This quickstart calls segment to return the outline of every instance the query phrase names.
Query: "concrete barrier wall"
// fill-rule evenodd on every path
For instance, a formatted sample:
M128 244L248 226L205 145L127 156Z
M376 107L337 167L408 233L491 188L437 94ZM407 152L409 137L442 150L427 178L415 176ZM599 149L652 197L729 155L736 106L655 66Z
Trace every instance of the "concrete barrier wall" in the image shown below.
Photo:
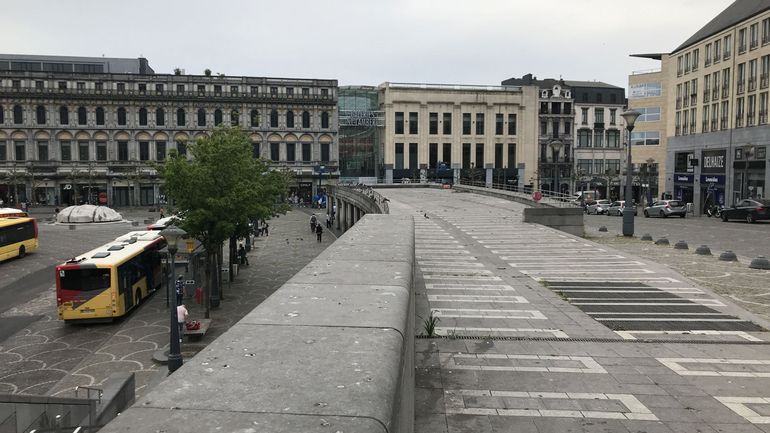
M414 261L414 227L412 217L368 214L259 306L102 430L106 433L144 431L195 432L388 432L409 433L413 432L414 382L414 298L412 289Z
M539 203L526 197L522 194L510 191L462 185L456 185L452 188L459 192L469 192L506 199L524 204L528 206L524 211L523 217L523 221L544 225L578 236L583 236L584 232L584 223L583 219L584 215L582 208L576 207L554 207Z
M584 220L583 222L584 213L582 208L548 208L543 207L539 208L524 208L523 221L540 224L560 230L570 234L583 237L584 233Z

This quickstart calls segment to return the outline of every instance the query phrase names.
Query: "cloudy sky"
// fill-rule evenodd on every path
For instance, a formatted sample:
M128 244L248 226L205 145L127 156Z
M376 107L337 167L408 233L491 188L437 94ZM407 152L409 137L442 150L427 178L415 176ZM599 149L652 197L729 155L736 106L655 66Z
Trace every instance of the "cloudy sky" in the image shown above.
M124 57L146 57L156 72L170 73L176 66L199 75L207 68L229 75L240 75L338 79L341 85L375 85L385 81L474 84L499 84L501 80L530 72L540 78L552 77L579 80L596 80L626 87L629 72L657 67L654 61L628 58L629 53L670 52L730 4L732 0L359 0L239 0L2 0L2 23L0 27L0 53Z

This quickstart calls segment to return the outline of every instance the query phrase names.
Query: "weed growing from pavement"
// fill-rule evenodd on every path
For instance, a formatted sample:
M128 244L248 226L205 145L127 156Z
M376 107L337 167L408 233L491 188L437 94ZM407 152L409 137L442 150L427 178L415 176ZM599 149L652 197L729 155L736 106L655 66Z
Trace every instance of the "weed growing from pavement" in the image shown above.
M440 318L434 315L435 310L431 310L428 318L423 318L419 316L423 321L423 330L425 331L425 335L430 338L435 337L435 329L437 324L440 320Z

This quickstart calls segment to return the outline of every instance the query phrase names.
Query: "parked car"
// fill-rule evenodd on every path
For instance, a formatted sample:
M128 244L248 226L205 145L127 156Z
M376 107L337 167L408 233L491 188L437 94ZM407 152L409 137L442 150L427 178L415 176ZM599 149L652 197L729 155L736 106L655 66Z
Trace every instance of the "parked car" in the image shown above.
M770 219L770 200L766 199L745 199L742 200L732 207L726 208L722 210L721 215L722 221L727 221L730 219L743 219L752 224L758 220L766 220Z
M601 199L593 202L586 207L586 213L591 214L597 214L597 215L606 213L608 209L612 203L611 201L605 199Z
M607 209L606 214L609 216L613 215L622 216L626 201L625 203L624 199L619 201L614 201ZM634 205L633 209L635 217L639 213Z
M654 202L649 206L645 208L643 212L645 217L649 217L652 216L665 218L671 216L678 216L682 218L686 218L687 208L686 203L680 200L661 200Z

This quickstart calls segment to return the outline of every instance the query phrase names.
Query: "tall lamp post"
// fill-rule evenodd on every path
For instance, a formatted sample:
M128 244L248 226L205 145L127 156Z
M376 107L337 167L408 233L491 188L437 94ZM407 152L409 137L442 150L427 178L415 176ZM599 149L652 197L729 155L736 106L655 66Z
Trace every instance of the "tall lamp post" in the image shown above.
M742 198L749 198L750 196L748 177L749 158L753 156L754 152L754 146L750 143L743 146L744 169L742 186L741 191Z
M168 359L168 367L169 373L172 373L182 366L183 360L180 351L180 330L178 325L176 301L170 304L170 339ZM178 250L178 241L187 234L185 231L171 224L159 233L166 240L168 250L171 260L169 282L167 289L169 299L176 299L175 294L170 292L174 288L175 260L175 255Z
M624 196L625 204L623 211L623 223L622 230L623 236L633 236L634 232L634 219L635 203L633 203L632 174L631 131L633 131L635 122L641 113L634 110L627 110L621 114L625 121L628 133L627 144L626 184L625 192ZM632 202L634 207L631 206Z
M556 140L550 143L552 150L553 167L554 169L552 181L555 181L555 191L557 194L557 196L561 196L560 179L560 165L559 161L560 157L560 151L564 144L562 141ZM554 188L552 188L552 193L554 192Z

